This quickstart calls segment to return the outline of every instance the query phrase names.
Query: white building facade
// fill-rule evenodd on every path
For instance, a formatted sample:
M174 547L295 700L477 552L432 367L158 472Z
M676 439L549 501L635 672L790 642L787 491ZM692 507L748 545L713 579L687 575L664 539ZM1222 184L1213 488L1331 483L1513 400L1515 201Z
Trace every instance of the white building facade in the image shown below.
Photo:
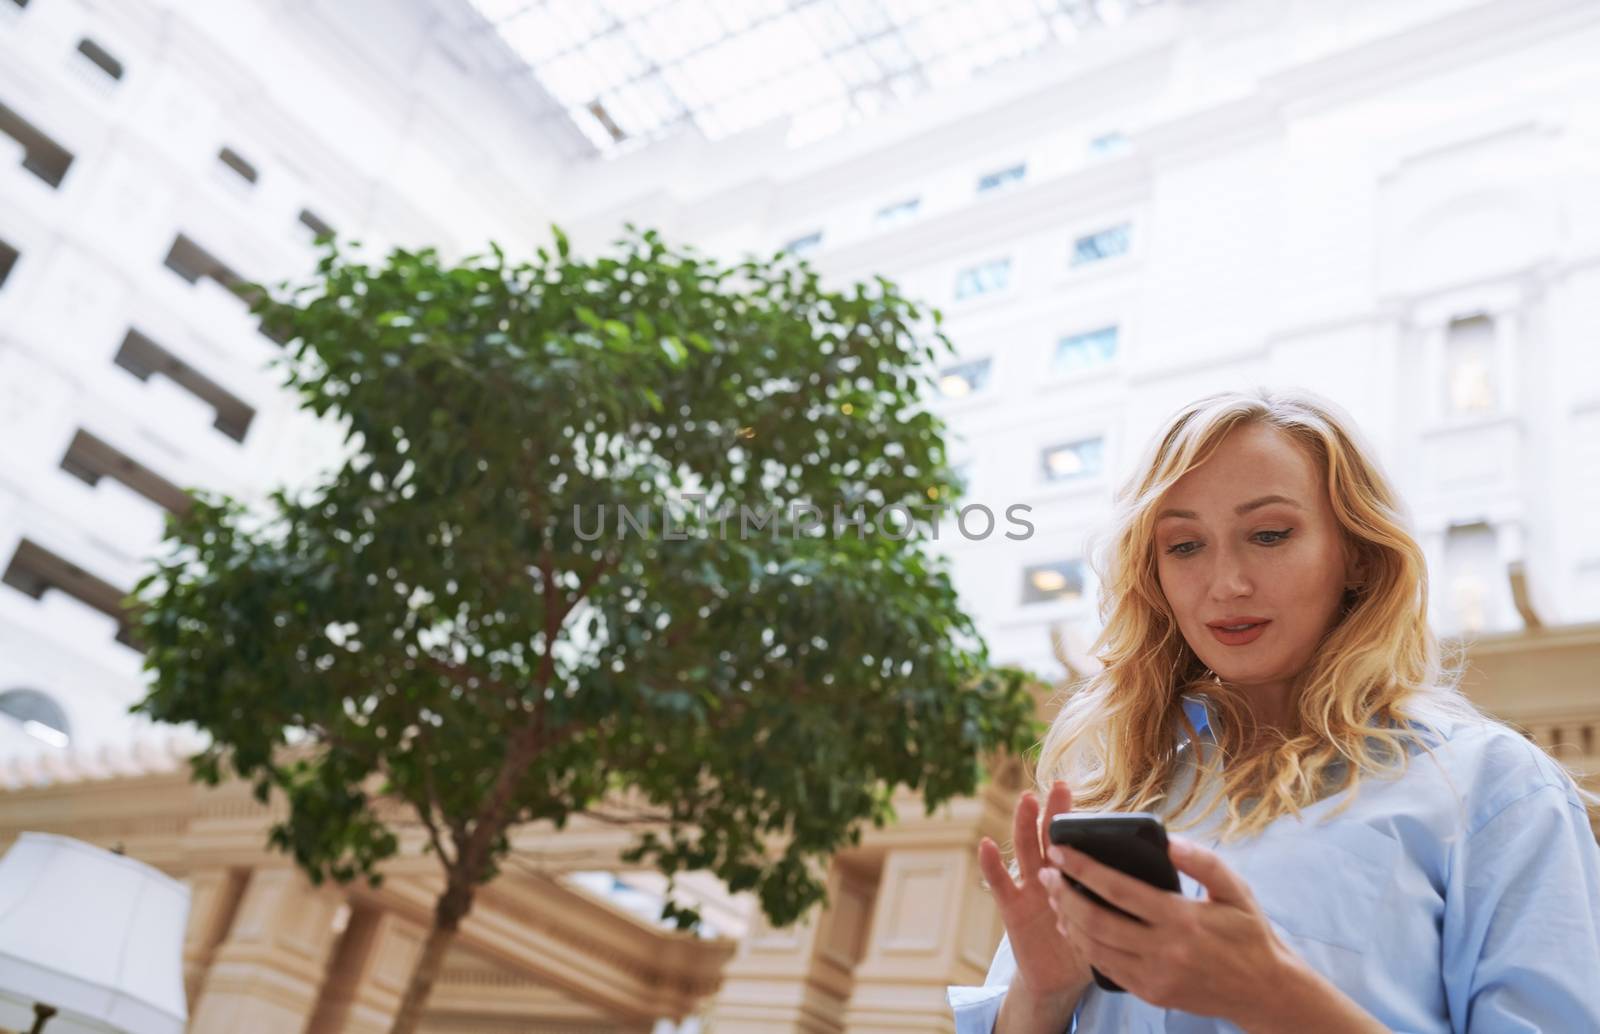
M530 82L510 89L503 71L514 60L465 3L231 2L4 0L0 4L0 430L0 712L0 752L126 742L133 729L126 710L144 694L140 655L126 643L119 605L161 535L165 511L185 505L181 487L202 486L248 498L314 467L330 453L330 440L299 417L270 360L282 354L226 285L240 278L261 282L310 274L316 233L330 229L374 247L431 245L459 254L493 236L510 243L544 237L545 195L564 155L589 148L548 114L548 102Z
M1329 395L1353 413L1407 502L1429 559L1435 628L1454 637L1600 619L1600 203L1594 190L1600 151L1600 6L1580 0L1431 0L1401 4L1216 0L1160 6L1068 49L1049 50L795 152L784 149L781 125L715 143L678 138L606 168L605 202L585 219L588 241L601 241L626 217L726 251L788 247L840 281L882 272L942 309L959 354L942 372L947 414L970 489L961 505L982 504L998 518L992 534L981 511L943 529L963 596L999 659L1059 676L1052 633L1079 651L1098 631L1091 540L1109 522L1113 492L1163 418L1215 389L1301 386ZM1030 506L1031 537L1008 540L1007 507Z

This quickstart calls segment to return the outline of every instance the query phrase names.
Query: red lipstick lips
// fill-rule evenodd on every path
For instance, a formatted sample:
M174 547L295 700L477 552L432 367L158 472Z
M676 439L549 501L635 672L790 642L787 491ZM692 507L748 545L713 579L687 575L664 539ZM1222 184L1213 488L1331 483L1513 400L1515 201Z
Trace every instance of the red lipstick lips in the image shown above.
M1269 619L1253 616L1236 616L1213 622L1208 622L1208 626L1217 640L1225 645L1236 646L1246 645L1260 637L1270 623Z

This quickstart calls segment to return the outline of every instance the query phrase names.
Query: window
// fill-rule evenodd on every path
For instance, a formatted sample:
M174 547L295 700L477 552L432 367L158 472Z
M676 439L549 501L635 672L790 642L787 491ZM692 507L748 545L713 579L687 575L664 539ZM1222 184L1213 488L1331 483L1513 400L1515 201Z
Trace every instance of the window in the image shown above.
M1445 348L1446 356L1446 414L1460 416L1491 412L1496 409L1494 370L1496 328L1490 316L1478 314L1452 320L1447 328Z
M151 471L114 447L88 432L79 429L71 442L61 464L62 469L92 486L97 485L107 475L170 512L183 513L189 510L192 501L178 486Z
M1492 525L1479 521L1452 525L1446 532L1445 553L1445 595L1447 631L1458 634L1484 631L1496 624L1497 592L1501 571L1496 533Z
M164 260L166 266L192 285L204 278L210 278L236 295L247 308L258 298L258 292L234 271L186 236L179 233ZM264 318L256 327L268 339L280 345L286 344L292 337L286 330L269 325Z
M186 236L181 234L176 238L163 262L167 267L191 284L197 283L202 277L209 277L225 287L231 287L243 280L236 273Z
M1008 257L991 261L961 270L957 276L955 288L955 299L962 299L996 292L1004 289L1009 284L1010 259Z
M215 428L231 438L242 443L256 412L242 400L184 363L169 351L138 331L130 328L115 358L114 363L145 382L154 374L162 374L212 406L216 413Z
M1131 241L1131 228L1129 223L1124 223L1079 238L1075 241L1071 258L1071 265L1080 266L1125 254L1129 249Z
M21 166L54 188L59 188L74 159L72 154L9 108L0 103L0 131L21 145L24 151Z
M1 580L7 585L35 599L41 599L48 590L60 591L117 621L119 630L116 639L126 645L136 645L122 605L125 592L27 539L23 539L19 544Z
M20 256L18 250L5 241L0 239L0 288L3 288Z
M884 228L903 224L912 220L917 216L920 206L920 197L902 201L888 205L878 210L875 216L874 221L877 226Z
M85 38L80 40L77 46L77 52L111 79L120 81L124 74L124 65L92 40Z
M1119 329L1116 324L1065 336L1058 341L1051 367L1058 373L1074 373L1108 364L1116 357L1119 340Z
M1103 438L1096 437L1047 447L1041 451L1041 466L1044 477L1047 481L1062 481L1099 474L1103 468Z
M1088 148L1090 155L1096 157L1111 157L1128 151L1131 145L1126 135L1119 131L1112 131L1095 136L1089 141Z
M1083 598L1085 581L1083 563L1079 560L1066 560L1028 566L1023 571L1021 602L1025 605L1043 603L1060 600L1075 600Z
M255 299L255 293L241 276L186 236L179 233L164 260L165 266L193 285L203 278L210 278L236 295L248 307ZM284 341L262 328L262 332L279 343Z
M940 394L946 398L960 398L982 390L988 384L991 367L991 361L988 357L955 365L941 371L938 383Z
M976 190L979 195L1000 190L1006 187L1019 184L1025 179L1026 171L1026 163L1015 165L1005 169L985 174L979 178Z
M783 245L781 251L790 255L799 256L815 251L820 247L822 240L822 231L817 231L792 240Z
M256 168L235 151L230 148L225 147L219 152L218 159L220 163L230 169L246 182L253 185L258 181L259 175Z
M308 209L301 209L297 220L303 225L312 230L315 237L330 237L335 235L334 228Z
M32 689L11 689L0 694L0 713L21 725L22 731L42 741L58 747L66 747L70 741L70 727L65 712L57 702L47 694Z

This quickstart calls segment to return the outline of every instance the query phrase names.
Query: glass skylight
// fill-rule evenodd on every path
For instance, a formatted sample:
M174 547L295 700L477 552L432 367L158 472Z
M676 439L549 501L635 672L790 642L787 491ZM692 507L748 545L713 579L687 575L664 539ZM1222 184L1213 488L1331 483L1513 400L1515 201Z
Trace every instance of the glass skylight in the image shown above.
M957 81L1055 42L1069 45L1091 27L1114 24L1164 0L471 0L601 154L614 155L691 123L712 140L791 114L791 144L818 138L935 86Z

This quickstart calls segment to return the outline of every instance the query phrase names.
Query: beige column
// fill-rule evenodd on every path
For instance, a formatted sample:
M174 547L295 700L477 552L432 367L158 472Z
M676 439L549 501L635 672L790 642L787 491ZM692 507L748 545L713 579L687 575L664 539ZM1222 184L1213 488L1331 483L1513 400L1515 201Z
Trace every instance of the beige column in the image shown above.
M365 906L354 911L336 949L316 1012L306 1028L306 1034L385 1034L397 1011L428 930L420 924L392 912Z
M749 932L725 970L724 982L707 1017L709 1029L747 1034L839 1034L846 1030L845 1011L851 994L852 974L865 944L875 888L874 873L836 859L830 869L828 884L829 907L815 909L806 919L786 929L772 929L757 910Z
M981 983L1003 931L998 912L982 883L976 862L976 836L971 844L894 848L886 856L871 925L872 935L855 973L854 988L845 1017L845 1028L852 1034L954 1032L954 1023L946 998L946 985Z
M298 1034L305 1029L314 1008L336 936L333 923L344 893L333 885L313 886L299 870L285 867L257 868L251 873L228 934L217 947L191 1020L191 1034Z
M183 951L184 976L187 1007L193 1014L216 950L227 934L237 910L248 876L248 870L240 869L211 868L194 871L185 880L190 890L190 910Z

